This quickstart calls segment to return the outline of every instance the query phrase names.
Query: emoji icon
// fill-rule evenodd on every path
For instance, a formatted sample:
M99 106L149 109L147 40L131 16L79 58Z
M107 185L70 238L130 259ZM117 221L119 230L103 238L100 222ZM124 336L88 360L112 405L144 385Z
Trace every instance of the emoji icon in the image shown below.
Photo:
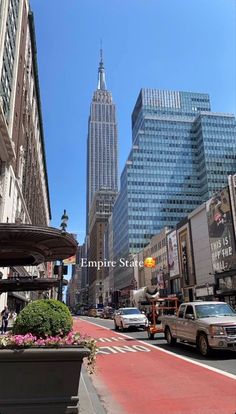
M151 257L147 257L144 261L144 266L148 268L154 268L156 265L156 261L155 259Z

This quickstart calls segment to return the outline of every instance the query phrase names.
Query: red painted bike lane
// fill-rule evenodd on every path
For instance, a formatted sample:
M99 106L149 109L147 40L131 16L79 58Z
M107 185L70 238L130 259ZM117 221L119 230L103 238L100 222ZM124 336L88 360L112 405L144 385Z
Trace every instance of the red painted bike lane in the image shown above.
M107 329L83 320L75 320L74 329L96 338L99 349L96 372L91 378L102 400L108 403L106 406L108 414L148 414L152 413L163 414L236 414L236 384L234 379L163 352L145 343ZM118 412L114 405L116 401L121 408Z

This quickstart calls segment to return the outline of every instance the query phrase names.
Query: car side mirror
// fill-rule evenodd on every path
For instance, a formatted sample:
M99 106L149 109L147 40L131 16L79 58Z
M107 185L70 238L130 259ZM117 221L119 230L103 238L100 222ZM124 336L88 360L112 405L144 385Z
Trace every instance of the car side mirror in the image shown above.
M196 319L195 318L193 314L186 314L185 317L185 319L192 320Z

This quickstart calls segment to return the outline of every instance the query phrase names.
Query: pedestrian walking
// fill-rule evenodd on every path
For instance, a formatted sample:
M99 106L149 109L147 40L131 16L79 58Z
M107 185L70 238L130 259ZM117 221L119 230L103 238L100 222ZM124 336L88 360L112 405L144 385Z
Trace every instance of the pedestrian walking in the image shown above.
M8 323L8 329L9 327L12 328L17 317L17 313L15 311L11 311L9 316Z
M13 310L12 315L13 322L15 322L16 318L17 318L17 314L15 310L14 312Z
M7 306L5 306L1 313L2 320L1 331L2 334L6 334L7 329L8 325L9 315L9 311Z

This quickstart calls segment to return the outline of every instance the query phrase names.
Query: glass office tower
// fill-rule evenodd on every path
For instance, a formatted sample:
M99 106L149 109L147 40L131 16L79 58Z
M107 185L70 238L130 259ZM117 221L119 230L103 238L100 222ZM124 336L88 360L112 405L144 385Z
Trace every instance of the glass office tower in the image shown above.
M88 226L89 222L89 213L93 200L94 195L98 190L105 189L117 191L118 189L118 160L117 137L117 129L115 105L113 102L111 93L106 89L105 75L105 71L103 63L102 50L98 73L98 85L97 89L94 93L90 109L90 113L88 127L87 152L87 231L87 235L89 230Z
M236 171L236 122L234 116L228 114L206 113L201 113L195 119L191 130L191 134L196 141L198 161L197 170L199 181L199 195L201 201L205 201L210 198L213 194L217 192L227 184L227 175L229 175Z
M210 100L208 94L184 92L163 91L151 89L142 89L138 97L132 116L132 148L121 176L121 184L120 193L114 207L113 216L114 260L124 257L139 251L147 244L152 236L157 233L165 226L173 227L191 211L204 201L211 197L214 192L227 184L227 175L236 171L236 122L233 115L211 113ZM122 277L124 281L116 286L122 288L125 284L125 270ZM122 274L121 269L116 269L117 277Z

